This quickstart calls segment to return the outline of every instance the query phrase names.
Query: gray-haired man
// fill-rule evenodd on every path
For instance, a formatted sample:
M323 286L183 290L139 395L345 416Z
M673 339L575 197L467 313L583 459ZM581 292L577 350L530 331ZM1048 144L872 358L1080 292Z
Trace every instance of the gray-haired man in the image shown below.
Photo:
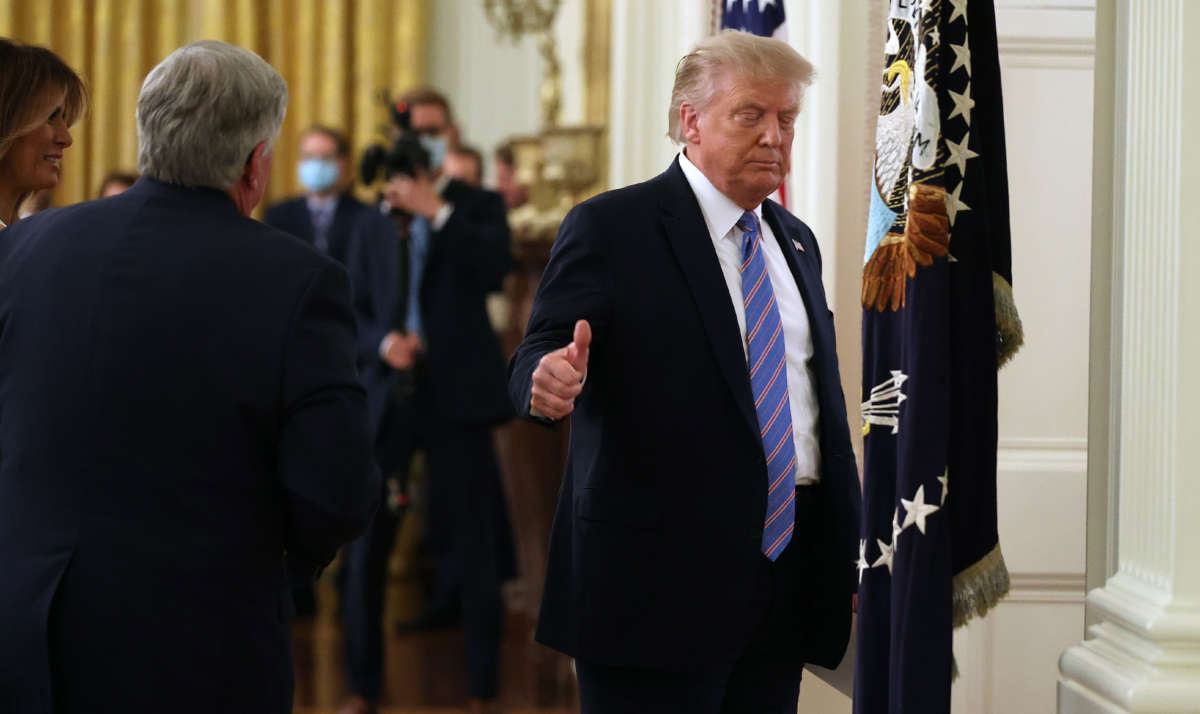
M0 247L0 409L0 710L26 712L290 712L292 693L286 558L314 571L368 523L379 489L371 457L364 393L355 373L355 330L346 271L302 242L247 217L263 195L288 96L284 81L265 61L247 50L207 40L178 49L149 73L137 107L142 179L121 196L38 215L5 231Z

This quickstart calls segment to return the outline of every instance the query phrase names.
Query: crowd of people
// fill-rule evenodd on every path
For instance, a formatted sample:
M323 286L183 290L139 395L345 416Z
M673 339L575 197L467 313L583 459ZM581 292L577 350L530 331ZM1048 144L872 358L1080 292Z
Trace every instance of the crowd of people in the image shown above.
M525 339L507 366L484 303L510 270L508 212L529 196L514 180L512 149L495 154L499 193L482 189L483 156L460 141L451 103L437 90L417 87L398 98L423 157L409 169L388 171L374 206L351 196L353 164L348 138L336 127L312 126L300 135L297 175L305 194L267 208L262 222L251 217L264 195L289 97L283 77L257 54L226 43L203 40L178 49L149 72L137 100L139 176L115 176L99 190L104 198L17 219L29 195L56 186L74 123L87 109L85 82L48 49L0 40L0 494L0 712L193 711L291 711L290 622L314 609L313 581L341 551L339 586L348 688L343 714L375 712L383 689L383 594L413 455L423 451L427 467L427 542L437 564L431 595L413 626L462 619L471 712L496 711L503 581L514 573L511 534L490 430L516 416L551 425L572 415L572 441L552 537L537 640L576 658L583 712L794 712L804 662L837 665L849 634L859 495L817 245L809 228L768 199L786 174L794 122L813 68L783 42L731 32L705 40L679 63L671 104L670 135L684 149L662 176L588 200L566 217L535 300Z

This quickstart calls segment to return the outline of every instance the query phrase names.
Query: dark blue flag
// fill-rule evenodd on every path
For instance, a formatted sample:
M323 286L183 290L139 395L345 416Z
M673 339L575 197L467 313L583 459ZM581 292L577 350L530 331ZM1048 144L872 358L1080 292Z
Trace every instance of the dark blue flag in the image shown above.
M997 369L1021 345L1021 328L1012 299L1008 193L994 6L991 0L892 0L888 19L862 294L863 324L864 518L858 565L860 576L854 707L855 714L948 714L953 670L952 629L988 611L1008 591L1008 575L998 543L996 497Z
M761 36L778 37L782 34L782 27L785 19L783 4L783 0L718 0L722 3L720 29L734 29Z

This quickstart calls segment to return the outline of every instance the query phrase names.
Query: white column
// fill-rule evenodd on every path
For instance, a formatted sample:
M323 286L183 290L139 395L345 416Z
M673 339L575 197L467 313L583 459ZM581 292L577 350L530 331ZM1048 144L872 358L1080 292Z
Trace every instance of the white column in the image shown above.
M613 0L610 88L609 185L615 188L646 180L666 170L678 149L667 137L668 112L676 65L680 58L709 31L709 3L692 0Z
M1115 95L1111 232L1114 291L1112 316L1114 393L1115 477L1117 543L1116 573L1088 596L1089 614L1096 623L1089 630L1090 638L1065 652L1060 661L1059 712L1200 712L1200 478L1200 416L1194 409L1200 398L1200 282L1200 245L1195 236L1200 207L1193 195L1200 190L1200 139L1200 82L1194 69L1200 56L1195 37L1200 30L1200 4L1190 0L1117 0L1115 8Z

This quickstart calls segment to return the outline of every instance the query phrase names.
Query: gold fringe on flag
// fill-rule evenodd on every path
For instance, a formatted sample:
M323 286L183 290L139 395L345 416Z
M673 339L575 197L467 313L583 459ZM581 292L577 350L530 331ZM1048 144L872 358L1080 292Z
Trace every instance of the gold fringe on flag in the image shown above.
M998 543L988 554L953 577L952 592L953 627L957 628L964 625L974 617L983 617L1008 593L1010 586L1009 575Z
M996 326L997 369L1003 366L1019 351L1024 342L1023 328L1013 295L1011 285L1001 276L993 271L993 286Z

